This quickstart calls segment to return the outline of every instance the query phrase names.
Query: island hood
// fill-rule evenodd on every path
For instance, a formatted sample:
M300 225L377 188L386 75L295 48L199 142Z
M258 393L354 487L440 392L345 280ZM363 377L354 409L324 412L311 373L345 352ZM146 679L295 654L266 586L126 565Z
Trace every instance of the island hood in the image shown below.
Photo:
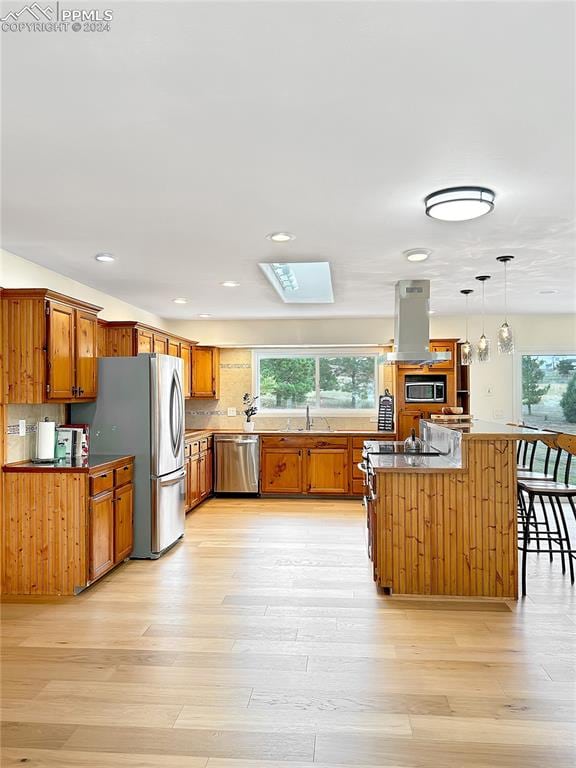
M385 362L392 363L412 363L420 365L436 363L451 360L451 352L430 352L429 345L430 338L429 317L430 280L401 280L396 283L395 294L395 318L394 351L385 355Z

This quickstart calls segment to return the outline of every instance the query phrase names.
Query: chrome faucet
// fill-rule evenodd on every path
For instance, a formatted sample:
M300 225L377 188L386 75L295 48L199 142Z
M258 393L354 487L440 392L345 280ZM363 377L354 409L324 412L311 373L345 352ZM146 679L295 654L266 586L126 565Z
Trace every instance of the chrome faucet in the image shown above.
M310 417L310 408L308 404L306 407L306 418L305 427L306 431L310 431L312 426L312 421Z

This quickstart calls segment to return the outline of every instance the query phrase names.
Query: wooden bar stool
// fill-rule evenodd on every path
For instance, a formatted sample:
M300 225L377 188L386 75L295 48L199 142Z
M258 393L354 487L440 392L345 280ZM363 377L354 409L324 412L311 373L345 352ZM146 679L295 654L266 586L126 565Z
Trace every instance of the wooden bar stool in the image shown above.
M554 553L559 553L561 558L562 572L566 574L566 561L570 572L571 583L574 584L574 561L576 557L576 550L572 547L569 528L565 515L570 511L576 522L576 485L570 483L570 474L572 457L576 452L576 435L559 434L554 438L558 453L554 463L558 475L561 455L565 455L566 461L562 479L519 479L518 484L521 506L520 520L521 525L522 575L522 595L526 596L526 565L528 552L544 552L549 554L551 561ZM542 522L537 519L535 502L538 498L542 512ZM536 549L529 546L531 541L535 541ZM549 518L548 507L551 513Z

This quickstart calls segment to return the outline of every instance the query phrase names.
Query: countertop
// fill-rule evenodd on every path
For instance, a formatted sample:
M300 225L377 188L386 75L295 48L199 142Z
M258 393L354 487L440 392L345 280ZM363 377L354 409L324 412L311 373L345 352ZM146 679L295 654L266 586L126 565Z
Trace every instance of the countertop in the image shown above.
M222 429L187 429L185 432L185 439L190 440L200 439L218 434L244 434L267 435L313 436L324 436L331 435L350 436L373 437L384 439L395 437L396 432L387 432L375 430L318 430L314 429L310 430L286 430L279 429L259 430L255 430L251 433L245 432L241 429L232 429L228 430Z
M3 465L3 472L57 472L87 473L95 469L99 469L111 464L134 460L134 456L128 455L92 455L78 463L64 463L36 464L30 461L16 462Z
M429 456L417 455L370 454L368 459L372 468L376 472L402 472L404 471L413 473L426 472L463 472L463 467L455 464L447 456Z
M475 420L470 423L442 423L432 420L424 420L430 425L447 429L456 430L461 432L464 440L487 440L491 439L498 440L537 440L543 437L554 435L555 433L545 430L540 430L528 428L512 426L506 424L479 420Z

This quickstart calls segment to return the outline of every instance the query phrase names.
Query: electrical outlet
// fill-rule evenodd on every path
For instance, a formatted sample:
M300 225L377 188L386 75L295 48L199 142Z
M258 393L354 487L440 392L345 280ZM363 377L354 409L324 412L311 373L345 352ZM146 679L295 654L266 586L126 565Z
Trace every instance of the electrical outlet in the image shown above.
M229 417L233 417L237 416L237 409L234 407L231 407L227 408L227 416Z
M369 420L370 423L377 423L377 418L375 417L370 417Z
M490 397L494 396L493 395L493 389L492 385L488 385L484 388L484 392L485 396Z
M24 419L20 419L18 423L18 432L19 436L25 436L26 434L26 420Z
M497 420L498 421L502 420L504 417L504 412L500 409L495 409L493 412L493 418Z

